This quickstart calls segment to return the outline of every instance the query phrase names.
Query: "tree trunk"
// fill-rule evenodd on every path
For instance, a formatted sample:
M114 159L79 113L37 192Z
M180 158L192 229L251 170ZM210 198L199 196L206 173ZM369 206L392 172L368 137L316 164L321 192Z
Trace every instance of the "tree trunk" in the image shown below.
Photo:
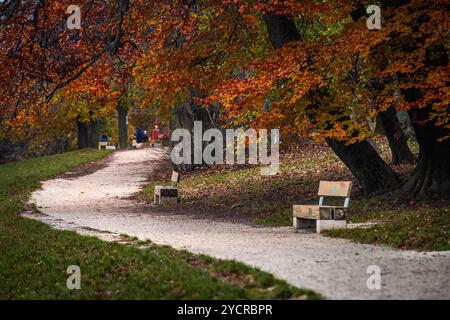
M78 143L77 145L78 149L93 148L97 148L99 140L101 122L98 120L93 120L85 122L81 122L80 120L77 120L77 126L78 130L77 139Z
M411 177L403 187L401 194L407 197L423 197L428 198L433 197L446 198L450 198L450 138L439 143L439 139L450 135L450 129L441 125L437 126L434 120L430 120L430 114L433 112L432 105L419 108L413 108L408 110L420 149L418 164L415 171ZM447 49L443 44L436 43L427 45L426 53L425 68L431 70L435 67L445 66L449 63ZM421 89L413 87L407 89L403 89L402 92L407 102L415 102L422 99L423 95ZM403 81L408 81L407 77L400 77Z
M195 98L203 97L201 92L193 88L189 88L189 94L185 102L180 103L173 109L172 126L173 129L184 129L190 131L192 136L192 149L194 142L193 138L194 136L194 121L202 121L202 128L203 132L212 128L220 129L221 125L219 115L219 107L214 105L209 105L207 108L197 103ZM194 154L192 154L192 159L191 164L174 165L175 170L188 171L192 171L200 165L194 163ZM208 144L203 141L203 148ZM172 147L178 143L171 143Z
M88 148L88 127L85 123L78 120L77 121L77 126L78 130L77 137L77 148L79 149L83 149Z
M439 139L449 134L449 130L441 126L436 126L432 121L427 121L432 110L431 106L423 108L415 108L408 111L414 128L420 149L418 164L410 179L406 182L401 191L402 196L408 198L416 197L433 198L443 198L450 199L450 138L439 143ZM414 88L404 91L407 101L416 101L421 94L419 90Z
M368 194L382 190L391 189L398 186L399 179L396 173L387 165L370 144L366 141L361 142L351 145L347 145L343 142L332 139L327 139L326 141L338 156L350 170L361 186L364 194ZM264 14L264 19L267 27L270 40L274 48L279 48L288 42L300 40L300 35L293 21L286 16L278 15L272 13Z
M333 139L326 139L326 141L340 159L349 169L358 181L363 190L364 194L368 194L380 191L391 189L399 184L399 179L395 172L387 165L367 140L349 145L346 146L344 142Z
M414 163L415 159L407 144L407 138L403 132L401 125L397 117L397 111L392 107L387 110L378 114L378 116L382 126L384 134L386 135L391 150L392 158L392 164L409 163Z
M409 197L442 198L450 199L450 140L448 139L442 142L437 142L435 138L431 132L425 132L422 134L418 135L418 140L421 147L418 164L415 171L411 177L402 188L402 195Z
M119 147L122 148L127 148L128 144L128 127L127 123L128 107L125 103L120 103L120 101L117 107L118 117L118 123L119 143Z
M88 128L88 147L91 148L98 148L98 144L100 139L100 135L101 121L98 119L90 121Z

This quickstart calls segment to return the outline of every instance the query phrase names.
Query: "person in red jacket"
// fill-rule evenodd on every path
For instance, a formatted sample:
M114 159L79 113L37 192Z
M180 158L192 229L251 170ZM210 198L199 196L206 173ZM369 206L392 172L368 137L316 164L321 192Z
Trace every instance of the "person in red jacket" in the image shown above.
M152 145L155 143L159 142L160 140L159 135L160 137L160 131L158 126L155 126L155 127L152 131L151 133Z

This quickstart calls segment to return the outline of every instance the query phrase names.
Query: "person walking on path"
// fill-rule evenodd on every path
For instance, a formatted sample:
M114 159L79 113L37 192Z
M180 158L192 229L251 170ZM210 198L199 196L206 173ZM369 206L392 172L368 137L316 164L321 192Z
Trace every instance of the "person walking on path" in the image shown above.
M152 130L151 135L151 145L152 147L155 143L159 143L160 141L160 131L158 126L156 125L154 129Z

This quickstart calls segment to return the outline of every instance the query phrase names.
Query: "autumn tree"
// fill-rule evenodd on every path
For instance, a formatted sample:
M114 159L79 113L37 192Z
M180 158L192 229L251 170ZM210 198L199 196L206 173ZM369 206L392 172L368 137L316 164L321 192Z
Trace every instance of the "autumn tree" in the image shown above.
M390 189L398 185L398 179L394 171L389 167L368 142L367 140L359 141L348 145L343 141L332 138L325 138L328 144L336 154L346 165L358 180L365 193L371 193L380 190ZM264 19L266 23L270 40L274 48L279 48L292 41L296 41L300 40L300 34L297 30L293 21L286 16L270 12L264 15ZM319 98L313 107L320 108L320 104L324 102ZM327 94L316 90L315 95Z
M418 195L433 196L438 195L446 197L450 197L450 132L449 95L448 34L449 18L447 1L402 1L392 10L387 12L386 18L393 25L389 42L391 49L389 58L391 62L389 67L388 74L397 77L404 99L403 108L407 110L412 120L420 150L417 168L411 178L405 185L402 190L405 195Z
M382 122L393 153L393 160L410 161L411 156L395 116L397 110L406 110L410 116L420 148L417 169L402 190L408 195L449 195L449 163L450 119L448 109L448 18L446 1L381 1L383 12L382 29L373 31L367 29L363 10L368 4L363 1L340 0L332 1L283 1L205 0L154 1L126 0L92 2L82 0L83 24L81 30L67 30L64 25L67 1L27 2L10 0L0 3L1 79L2 108L0 122L17 125L17 116L29 114L41 107L47 107L56 94L95 68L100 79L114 79L113 66L119 61L132 66L131 76L136 79L136 89L145 89L142 106L157 106L159 115L168 117L187 100L199 110L211 110L212 106L220 106L221 121L229 126L250 126L256 128L280 127L284 137L295 135L326 141L357 178L366 193L395 188L400 180L367 141L376 136L371 126L377 118Z
M313 43L305 43L294 29L295 25L289 22L285 14L281 14L282 9L276 9L275 20L267 24L271 38L278 34L272 41L273 45L282 44L291 38L294 45L278 49L279 54L283 54L285 65L278 63L279 58L272 58L265 62L266 66L271 65L276 72L271 73L263 69L265 65L260 63L259 72L251 81L227 82L229 92L230 84L247 104L251 100L242 98L248 96L255 101L255 96L247 91L251 88L253 93L267 85L270 73L272 77L269 87L274 88L281 82L283 87L289 87L289 90L283 89L285 104L287 96L295 98L288 100L295 109L308 116L306 123L311 125L311 111L314 116L314 125L329 142L335 140L345 142L345 148L353 148L364 141L364 137L370 136L368 121L393 108L409 110L421 149L417 171L404 187L408 196L424 195L431 196L441 195L448 196L448 176L449 170L447 158L448 152L449 124L447 84L448 63L443 42L445 35L444 31L448 21L443 2L402 1L395 5L386 6L384 28L376 32L367 31L364 18L347 24L341 30L324 42L319 36ZM388 45L392 48L386 52L388 65L381 67L371 63L371 56L378 45ZM355 56L360 62L358 68L367 70L365 76L351 86L347 82L348 75L354 70ZM373 91L367 89L367 82L377 77L385 84L379 91L380 95L373 101ZM340 12L350 14L355 6L354 2L348 2L348 7L341 7ZM322 102L320 106L316 103L305 109L311 97ZM358 150L351 158L356 159L359 164L363 161ZM400 90L405 98L399 100L396 94ZM225 93L219 95L225 100L232 95ZM372 164L365 169L377 168L376 164ZM349 105L352 109L351 113L345 111ZM315 84L311 86L312 79L317 79ZM287 77L296 81L284 81ZM343 155L335 145L335 151ZM272 89L263 92L266 96ZM267 82L259 84L263 79ZM285 27L286 32L280 32ZM299 71L303 71L300 78Z
M34 117L41 108L54 108L53 100L58 92L72 84L97 66L95 81L85 85L93 87L98 80L106 76L107 66L112 57L127 56L132 48L132 33L135 28L126 21L129 5L129 0L119 0L112 3L108 1L93 2L89 1L80 1L79 5L83 15L81 29L69 30L65 23L69 15L65 12L72 1L22 1L8 0L0 2L0 41L2 49L0 53L0 93L2 97L0 115L1 132L4 137L10 139L22 117Z

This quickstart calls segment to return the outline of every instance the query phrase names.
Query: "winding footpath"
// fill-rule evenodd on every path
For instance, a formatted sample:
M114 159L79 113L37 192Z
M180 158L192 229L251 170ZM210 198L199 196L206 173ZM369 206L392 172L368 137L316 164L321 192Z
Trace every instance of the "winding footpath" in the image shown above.
M358 244L347 240L330 238L320 235L308 233L296 233L290 228L267 228L189 218L184 215L156 213L134 202L130 197L145 185L152 161L165 156L160 148L116 152L105 168L89 175L72 178L59 178L43 182L43 189L33 193L31 201L40 206L41 214L26 214L29 217L40 220L57 228L74 230L93 229L119 234L126 234L156 243L224 259L234 259L268 272L298 287L313 289L330 299L450 299L450 251L425 253L399 250L386 247ZM366 283L369 276L367 270L372 264L381 268L381 290L369 290Z

